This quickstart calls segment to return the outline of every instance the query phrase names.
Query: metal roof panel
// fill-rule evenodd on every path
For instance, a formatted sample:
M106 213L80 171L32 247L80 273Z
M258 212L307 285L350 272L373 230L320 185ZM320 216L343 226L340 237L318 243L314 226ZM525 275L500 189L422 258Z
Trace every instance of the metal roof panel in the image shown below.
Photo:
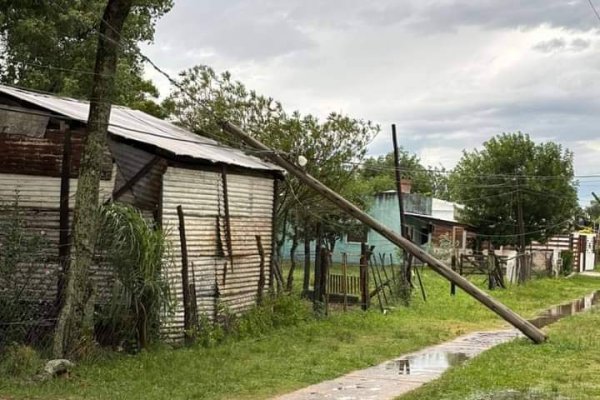
M214 140L202 137L172 123L155 117L140 111L113 105L108 130L113 135L138 142L158 147L174 154L174 155L209 161L215 163L223 163L258 170L281 171L279 167L263 161L256 157L246 154L240 150L223 145ZM0 84L0 92L78 121L87 123L89 111L89 102L75 99L39 93Z

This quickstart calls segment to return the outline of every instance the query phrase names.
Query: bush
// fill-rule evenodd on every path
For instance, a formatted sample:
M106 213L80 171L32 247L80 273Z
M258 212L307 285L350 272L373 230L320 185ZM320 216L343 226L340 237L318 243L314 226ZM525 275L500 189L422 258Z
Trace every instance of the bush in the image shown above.
M564 250L560 252L561 266L561 268L560 273L564 276L566 276L572 273L573 269L573 264L574 256L572 251L568 250Z
M43 362L36 350L31 347L14 343L6 347L0 358L0 375L3 375L15 377L32 377L42 369Z
M8 204L0 204L0 322L0 349L13 342L41 345L48 339L46 322L51 318L54 311L52 303L53 297L48 295L56 289L52 274L56 273L55 269L48 268L48 257L46 253L48 242L43 236L27 228L26 217L23 210L19 205L19 195L15 192L15 200ZM37 278L40 269L45 270L47 279L41 282Z
M229 338L240 339L264 336L275 329L296 325L314 318L309 306L297 296L287 293L265 298L264 304L255 306L240 316L236 316L221 302L218 307L217 321L212 323L206 315L201 315L199 325L193 332L199 344L205 347L211 347L224 341Z
M168 284L161 272L168 259L168 243L164 233L152 223L146 220L138 210L128 205L113 203L101 208L102 224L101 240L99 247L113 269L114 275L113 289L110 304L106 307L101 308L101 319L99 325L105 333L99 336L111 344L123 344L144 349L153 339L158 338L159 315L170 310L172 305Z

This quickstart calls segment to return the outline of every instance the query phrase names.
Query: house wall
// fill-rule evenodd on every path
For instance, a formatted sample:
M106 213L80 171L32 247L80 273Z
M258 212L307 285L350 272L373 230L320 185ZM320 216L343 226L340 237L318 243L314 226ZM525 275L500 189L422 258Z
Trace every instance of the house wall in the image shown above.
M368 214L390 229L398 233L400 225L400 218L397 193L393 191L379 193L375 196L369 209ZM332 258L333 262L338 263L342 261L342 254L346 253L348 257L348 262L352 264L359 264L361 244L357 242L349 242L345 236L336 243ZM405 212L427 214L432 213L432 203L431 198L419 194L403 193ZM397 246L370 228L367 235L367 243L371 246L375 246L374 254L385 254L388 258L391 253L394 259L399 259ZM409 229L409 233L419 245L422 239L426 242L430 240L430 235L421 233L428 225L421 220L407 214L405 224ZM286 260L290 259L291 240L285 240L282 257ZM303 241L300 241L296 254L299 260L303 257ZM315 240L310 245L313 259L314 257Z
M255 235L260 235L265 255L265 283L269 285L269 269L272 245L272 217L274 190L274 178L228 173L226 177L231 229L231 255L228 250L227 221L225 210L225 193L222 173L208 170L178 168L169 166L163 176L162 199L162 223L172 244L171 262L166 272L176 303L173 315L166 316L163 325L163 333L172 340L183 337L183 299L181 271L181 247L177 206L181 205L184 212L190 282L195 283L198 312L214 319L219 300L231 310L237 313L254 306L258 287L260 259Z
M48 262L34 267L28 266L23 266L23 280L31 279L26 286L28 291L34 291L36 298L49 301L55 298L57 286L59 237L60 231L59 221L60 213L60 178L44 176L10 174L0 173L0 204L9 205L13 203L18 192L19 209L23 217L25 228L31 232L43 236L48 245L44 248L44 252L48 257ZM104 268L92 267L90 273L93 281L101 293L108 287L110 273ZM113 173L110 180L100 180L100 199L107 199L111 194L114 187L116 173ZM71 221L78 179L70 179L70 217ZM0 218L9 218L8 211L0 211Z

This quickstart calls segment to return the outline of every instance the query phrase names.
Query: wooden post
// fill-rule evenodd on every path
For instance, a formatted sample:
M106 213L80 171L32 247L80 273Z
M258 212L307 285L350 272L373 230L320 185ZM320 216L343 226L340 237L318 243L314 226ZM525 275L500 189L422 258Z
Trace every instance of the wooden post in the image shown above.
M197 328L199 325L197 298L195 282L196 282L194 270L194 264L192 261L191 265L192 277L192 283L189 284L190 301L191 307L191 315L190 319L191 323L191 326Z
M328 250L324 245L321 249L321 289L320 291L324 305L325 309L325 315L328 315L329 299L329 292L328 288L329 280L329 263L330 259Z
M348 304L347 297L348 292L347 283L347 253L343 253L342 256L342 281L343 303L343 312L347 311L347 302Z
M425 290L420 273L419 268L418 266L415 266L415 270L417 275L417 280L418 278L419 285L423 300L427 302L427 298Z
M371 263L372 268L375 271L373 275L374 281L376 277L379 282L380 290L386 305L389 304L387 297L385 293L385 286L386 282L383 281L379 268L376 261L376 258L374 257L375 262ZM383 304L382 306L382 312L383 310Z
M363 242L361 245L360 268L360 284L359 282L361 297L361 306L362 310L367 310L370 304L369 287L368 257L368 252L367 245Z
M182 282L183 308L184 308L184 334L186 342L190 343L194 338L190 335L192 326L191 323L192 318L191 311L191 300L189 283L188 262L188 258L186 237L184 213L181 205L177 205L177 210L179 222L179 227L181 251L182 269L181 268Z
M60 203L59 228L59 267L57 292L56 296L55 305L57 314L63 305L65 284L69 264L70 244L69 246L70 226L69 216L70 210L69 200L70 186L71 162L72 147L71 144L71 131L68 126L60 130L64 132L63 155L61 169Z
M260 259L259 270L259 276L257 298L257 303L258 305L262 304L263 300L263 294L265 283L265 254L260 235L256 235L255 237L257 244L258 251Z
M405 228L405 218L402 189L401 184L400 156L397 138L396 125L392 123L392 134L394 153L395 174L397 194L398 199L400 224L399 225L401 236L410 240ZM399 283L403 288L401 292L404 302L408 305L410 301L410 296L412 285L412 255L409 255L405 249L403 249L403 262L404 270L401 276L402 281Z
M232 245L231 220L229 206L228 181L227 183L227 169L225 165L222 165L221 172L223 192L223 197L225 217L225 224L226 244L231 271L233 272L234 264L233 252Z
M306 219L304 226L304 265L303 288L303 294L308 293L310 286L310 274L311 264L310 257L311 253L310 248L310 225Z
M535 343L543 343L546 339L546 335L539 329L463 277L457 274L441 261L432 256L416 245L387 227L329 188L303 170L243 131L238 127L228 122L222 122L223 129L253 148L264 151L265 157L285 169L292 175L345 211L350 216L359 220L398 246L429 265L434 271L450 281L454 281L456 285L522 332Z
M456 255L453 254L451 260L451 269L456 272L457 268L456 267ZM456 286L454 282L452 281L451 280L450 289L450 293L453 297L456 293Z
M313 304L315 309L318 308L318 302L320 302L322 294L321 289L321 250L322 230L322 226L320 222L317 222L317 229L316 227L317 234L315 244L315 265L313 291Z
M380 291L384 289L383 288L380 278L378 283L377 275L375 272L373 262L369 260L368 263L372 273L375 286L375 288L374 292L377 297L381 312L384 312L384 306L382 300ZM369 298L371 295L371 293L369 293Z

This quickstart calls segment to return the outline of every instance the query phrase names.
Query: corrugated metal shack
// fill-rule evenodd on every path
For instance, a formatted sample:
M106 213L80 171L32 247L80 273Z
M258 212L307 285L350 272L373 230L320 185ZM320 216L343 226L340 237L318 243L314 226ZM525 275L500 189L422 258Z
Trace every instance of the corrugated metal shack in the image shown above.
M173 266L166 272L177 300L176 314L163 322L163 331L171 338L181 337L183 325L181 270L181 251L177 207L182 206L185 217L190 282L195 283L198 312L214 317L218 298L237 313L255 304L259 278L260 259L256 237L260 235L265 254L266 284L269 285L269 270L272 266L273 214L277 180L283 175L277 167L209 139L198 136L170 123L131 109L115 106L112 110L108 143L101 175L101 201L112 198L134 205L148 215L161 223L173 245ZM0 202L14 202L15 191L19 191L19 204L26 218L27 227L44 234L51 244L52 262L36 272L36 280L55 290L46 290L38 296L52 297L56 295L56 279L59 263L59 250L67 236L59 233L72 213L82 147L89 106L87 102L32 92L0 85ZM92 272L92 278L100 290L110 279L110 270L96 266ZM70 153L70 168L63 169L64 152ZM61 180L63 185L63 221L61 221ZM65 180L69 183L68 197L65 190Z

